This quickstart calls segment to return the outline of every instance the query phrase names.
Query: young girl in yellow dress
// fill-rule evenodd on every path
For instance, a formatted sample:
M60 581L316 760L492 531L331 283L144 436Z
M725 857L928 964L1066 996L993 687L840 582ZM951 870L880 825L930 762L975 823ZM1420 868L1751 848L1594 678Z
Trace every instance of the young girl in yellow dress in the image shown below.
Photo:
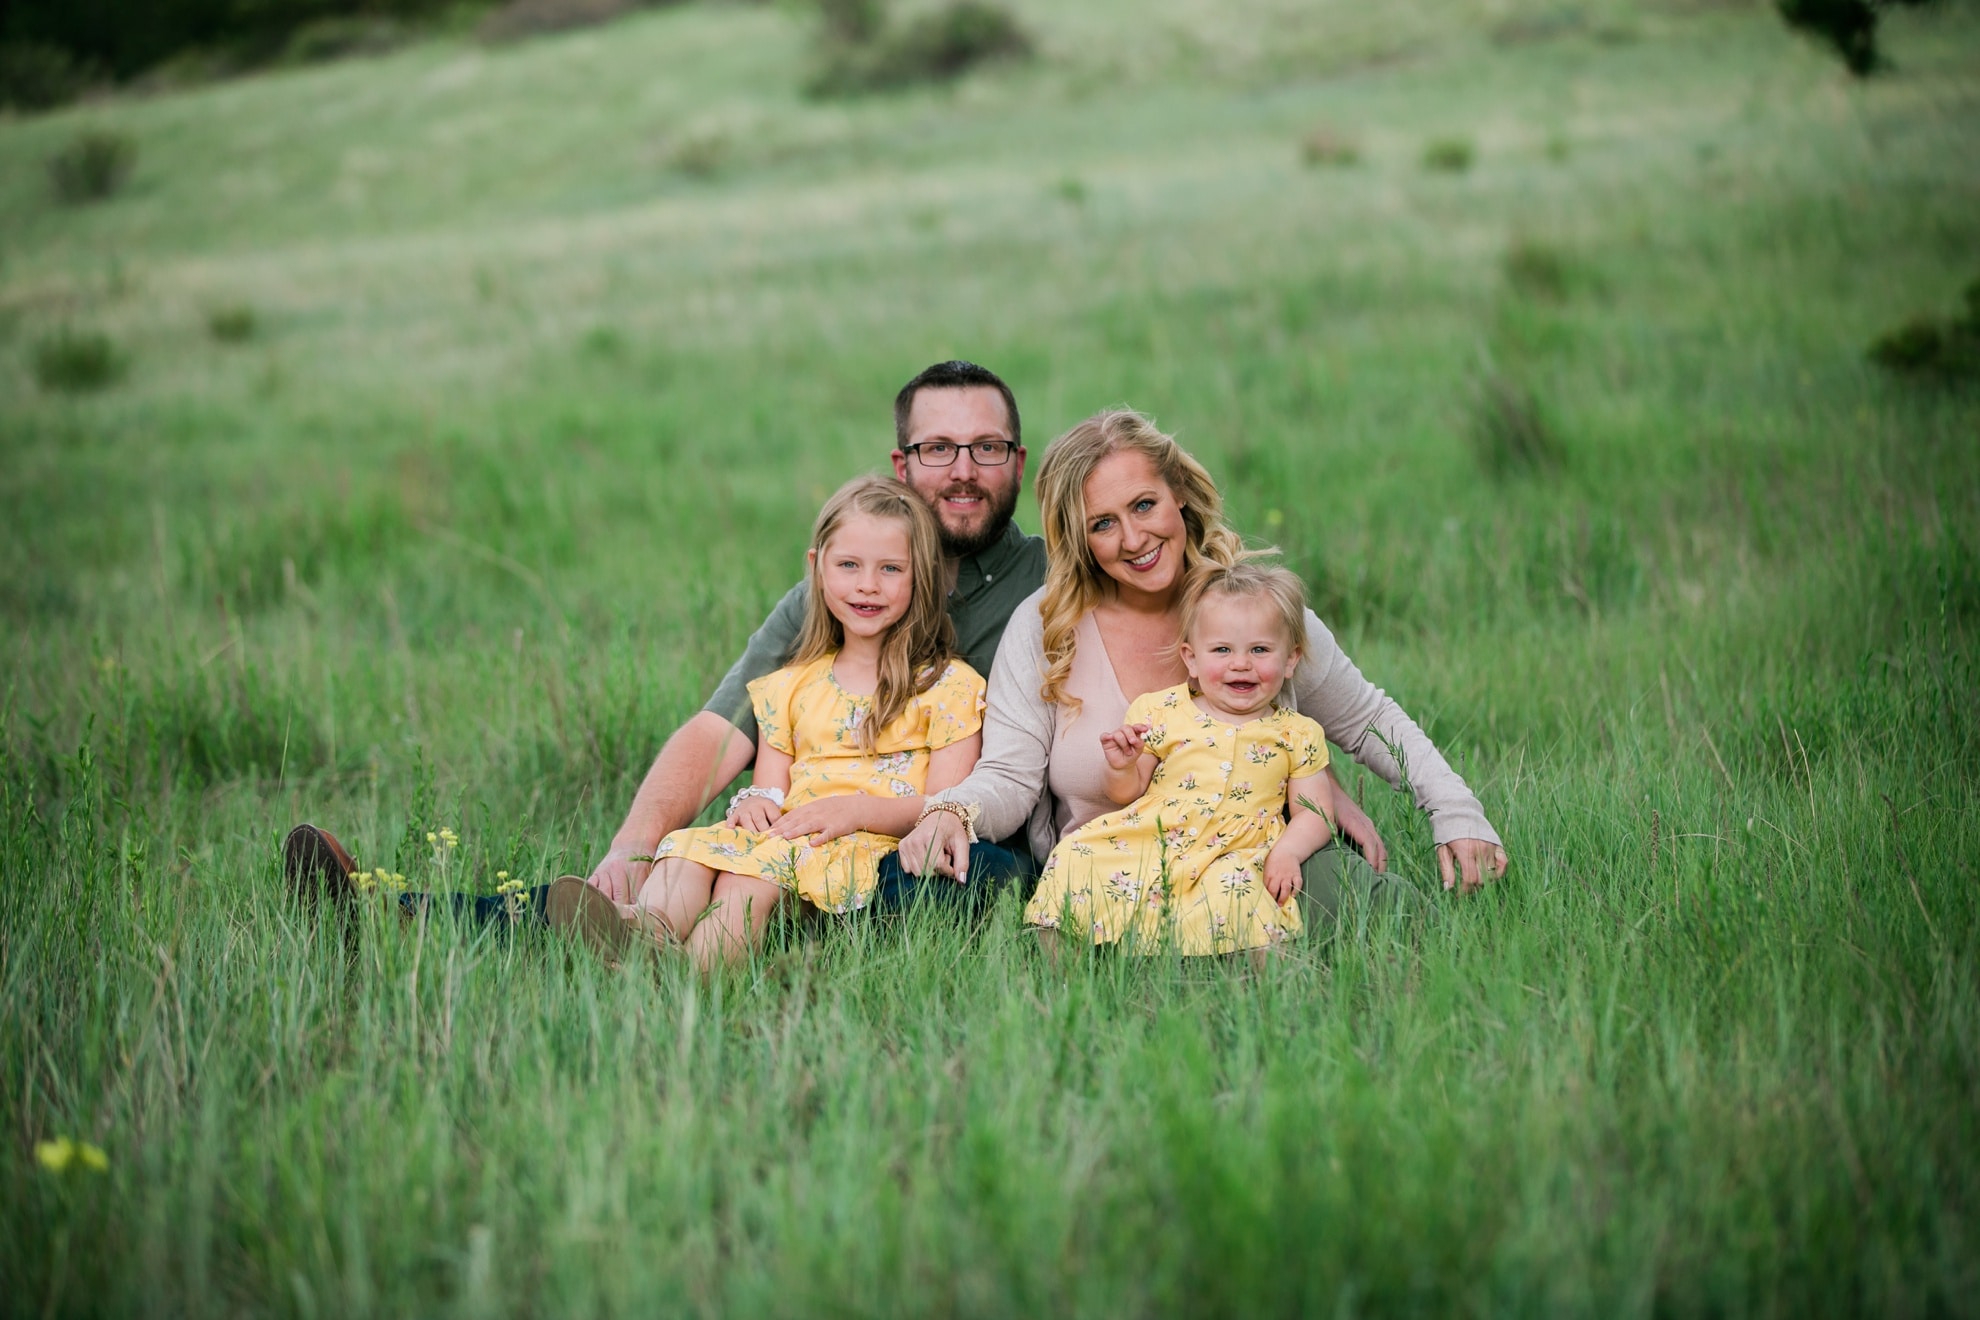
M748 685L760 733L752 784L733 797L723 825L674 831L655 850L656 865L622 918L665 945L679 942L702 967L744 956L759 942L775 905L788 893L831 913L863 908L876 888L879 862L918 821L925 795L961 782L978 758L985 683L954 654L954 630L947 614L938 524L929 508L898 480L868 477L849 482L828 501L817 520L807 555L809 592L804 624L790 664Z
M1131 702L1122 728L1100 735L1109 769L1108 795L1126 809L1103 815L1068 833L1052 850L1025 918L1049 940L1060 930L1142 953L1218 954L1266 948L1302 931L1294 896L1302 884L1300 865L1332 836L1329 821L1312 805L1328 798L1323 772L1329 757L1319 724L1274 703L1299 659L1304 632L1304 592L1298 577L1284 569L1244 562L1201 570L1181 601L1181 654L1191 681Z

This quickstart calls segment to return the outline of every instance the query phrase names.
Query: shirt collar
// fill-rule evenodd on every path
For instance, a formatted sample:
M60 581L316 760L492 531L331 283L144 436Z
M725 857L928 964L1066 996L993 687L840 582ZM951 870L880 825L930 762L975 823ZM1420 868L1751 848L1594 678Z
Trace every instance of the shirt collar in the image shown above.
M959 591L964 585L978 581L994 581L996 577L1006 572L1023 552L1030 538L1013 521L1008 524L999 539L977 554L960 560L957 584Z

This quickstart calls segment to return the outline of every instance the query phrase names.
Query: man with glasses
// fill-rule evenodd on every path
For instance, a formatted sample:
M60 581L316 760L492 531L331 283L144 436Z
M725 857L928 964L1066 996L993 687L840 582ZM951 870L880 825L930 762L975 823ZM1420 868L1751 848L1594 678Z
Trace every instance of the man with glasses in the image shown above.
M894 403L896 446L891 455L895 475L929 503L940 525L948 575L948 608L963 659L987 677L1006 623L1018 605L1045 581L1043 540L1022 533L1011 520L1021 488L1025 458L1018 409L1009 387L991 371L971 363L951 360L929 367L904 385ZM689 825L718 791L751 764L756 730L746 685L783 665L798 637L804 613L805 584L799 581L777 604L705 705L669 738L645 777L609 850L588 881L616 901L632 902L652 865L644 859L668 832ZM987 899L994 885L1024 873L1027 860L993 847L972 848L972 884L960 888L942 877L926 882L929 896ZM883 863L876 905L896 905L923 891L923 882L901 873L896 856Z

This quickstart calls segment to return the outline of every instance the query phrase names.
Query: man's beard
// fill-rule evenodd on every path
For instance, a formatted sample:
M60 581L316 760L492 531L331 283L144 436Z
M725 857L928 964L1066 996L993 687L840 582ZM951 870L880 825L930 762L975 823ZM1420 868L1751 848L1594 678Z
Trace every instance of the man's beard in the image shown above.
M980 529L974 533L956 534L937 516L943 553L947 557L958 559L971 557L981 553L1001 539L1012 520L1019 492L1014 484L999 503L985 488L972 483L957 483L938 493L937 499L956 494L972 495L983 499L988 513Z

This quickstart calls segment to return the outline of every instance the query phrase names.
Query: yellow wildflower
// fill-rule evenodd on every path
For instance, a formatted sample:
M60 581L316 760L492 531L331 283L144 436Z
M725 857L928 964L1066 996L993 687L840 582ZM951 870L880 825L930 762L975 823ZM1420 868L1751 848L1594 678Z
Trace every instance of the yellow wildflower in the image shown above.
M108 1160L104 1150L90 1143L76 1141L66 1137L59 1137L50 1141L38 1142L35 1148L36 1158L50 1173L63 1174L79 1161L83 1168L99 1174L108 1170Z
M35 1150L38 1161L46 1168L55 1173L62 1173L69 1167L76 1154L75 1144L66 1136L54 1140L37 1143Z
M426 835L426 840L430 843L438 843L438 836L433 832L429 831Z

